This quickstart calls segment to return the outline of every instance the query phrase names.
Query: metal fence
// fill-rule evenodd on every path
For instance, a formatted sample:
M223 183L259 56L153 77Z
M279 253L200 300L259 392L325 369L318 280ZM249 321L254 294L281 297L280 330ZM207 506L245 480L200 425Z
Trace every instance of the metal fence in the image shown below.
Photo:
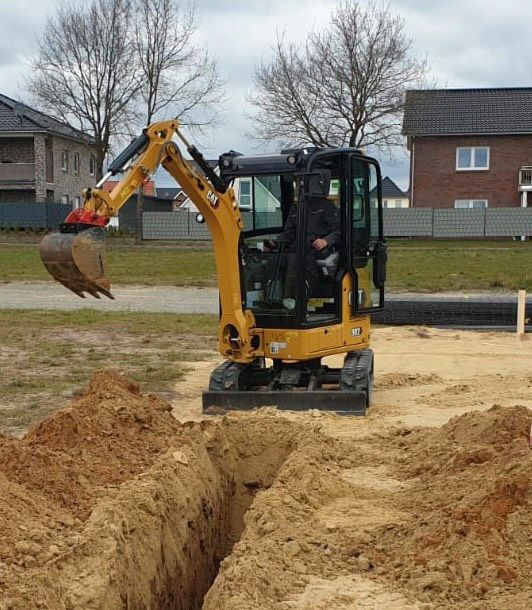
M384 231L386 236L393 237L455 238L510 237L523 235L532 236L532 208L489 208L485 210L411 208L407 209L384 209Z
M56 228L62 222L71 210L71 206L58 203L42 203L0 202L0 228L17 229L31 229L35 230Z
M383 209L384 231L386 237L425 238L485 238L526 236L532 236L532 208L495 208L484 210L473 210L451 209L435 210L427 208L415 208L411 209ZM143 237L148 240L211 239L206 225L198 224L195 219L196 214L188 211L178 211L170 214L163 212L145 212L143 216ZM280 213L265 214L256 219L256 229L265 226L280 226ZM251 228L249 212L242 213L245 228Z
M482 210L410 208L406 209L384 209L384 232L387 237L424 238L492 238L499 237L532 236L532 208L494 208ZM207 226L196 222L196 214L187 210L172 211L171 202L164 202L151 198L146 198L143 215L143 238L147 240L209 240L210 236ZM58 203L48 203L0 202L0 228L27 229L54 229L64 220L70 210L70 206ZM120 209L119 219L120 229L127 233L134 233L136 226L135 200ZM255 227L281 226L281 215L277 212L256 214ZM242 214L245 228L252 228L252 219L250 213L243 210Z

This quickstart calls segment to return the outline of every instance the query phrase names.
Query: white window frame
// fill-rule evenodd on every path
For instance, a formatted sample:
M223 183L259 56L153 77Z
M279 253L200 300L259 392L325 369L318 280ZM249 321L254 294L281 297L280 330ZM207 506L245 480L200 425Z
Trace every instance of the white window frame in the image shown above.
M94 176L95 175L96 165L96 160L94 156L95 155L90 155L89 162L89 174L90 176Z
M65 205L69 205L70 203L70 199L68 194L66 194L61 196L61 204Z
M69 172L68 171L69 153L66 149L61 151L61 170L65 172Z
M239 201L239 208L245 211L249 211L253 209L253 193L252 178L240 178L239 181L238 195ZM241 194L241 187L244 183L249 185L249 195L246 194L246 196L249 196L249 203L243 205L240 200Z
M483 210L488 208L488 199L459 199L454 201L454 209L481 209L483 208L474 207L474 202L483 202L484 206ZM456 205L463 203L468 205Z
M490 146L479 146L477 147L456 147L456 171L485 171L489 170L490 166ZM459 155L461 150L470 150L471 152L470 159L471 157L471 165L466 167L459 167ZM487 152L486 158L487 166L475 166L476 155L476 151L480 149L485 149Z

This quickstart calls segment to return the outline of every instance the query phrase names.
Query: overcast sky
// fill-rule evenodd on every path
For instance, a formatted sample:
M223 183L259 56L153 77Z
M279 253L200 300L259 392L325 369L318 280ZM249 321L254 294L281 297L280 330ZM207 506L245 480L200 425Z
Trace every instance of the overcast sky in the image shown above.
M426 57L431 65L433 78L439 87L496 87L532 85L532 39L529 22L532 0L389 0L390 9L405 19L406 32L414 39L413 53L419 57ZM199 35L217 60L222 74L228 81L224 122L203 138L201 144L207 156L216 157L219 153L232 148L245 153L258 152L260 146L245 135L251 128L245 96L252 88L254 70L260 61L269 57L276 32L286 32L287 39L302 41L310 29L325 26L331 11L339 0L197 0L197 13L200 24ZM27 100L24 78L35 41L46 20L60 4L62 0L0 0L0 92L12 97ZM401 152L391 161L381 157L383 170L403 188L408 186L406 152Z

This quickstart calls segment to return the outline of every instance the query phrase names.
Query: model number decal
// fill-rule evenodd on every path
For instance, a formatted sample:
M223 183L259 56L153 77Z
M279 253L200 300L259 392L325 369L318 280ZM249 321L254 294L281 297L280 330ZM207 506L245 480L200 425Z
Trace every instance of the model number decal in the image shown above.
M280 350L288 348L287 347L287 343L281 342L272 342L270 345L270 350L272 354L278 354Z

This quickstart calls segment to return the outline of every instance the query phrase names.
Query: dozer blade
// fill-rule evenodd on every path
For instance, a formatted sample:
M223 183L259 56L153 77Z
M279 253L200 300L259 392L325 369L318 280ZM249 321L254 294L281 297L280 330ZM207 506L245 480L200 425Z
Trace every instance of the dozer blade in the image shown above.
M114 299L110 291L110 284L107 275L105 256L105 246L106 234L105 229L98 227L94 227L76 232L55 232L44 237L39 248L41 259L48 272L59 282L84 299L86 292L99 299L102 293L109 298Z
M366 391L341 392L336 390L296 391L205 391L202 395L203 413L210 415L221 414L227 411L238 410L250 410L266 406L273 406L281 410L305 411L311 409L316 409L322 411L334 412L340 415L364 416L366 414L367 396Z

